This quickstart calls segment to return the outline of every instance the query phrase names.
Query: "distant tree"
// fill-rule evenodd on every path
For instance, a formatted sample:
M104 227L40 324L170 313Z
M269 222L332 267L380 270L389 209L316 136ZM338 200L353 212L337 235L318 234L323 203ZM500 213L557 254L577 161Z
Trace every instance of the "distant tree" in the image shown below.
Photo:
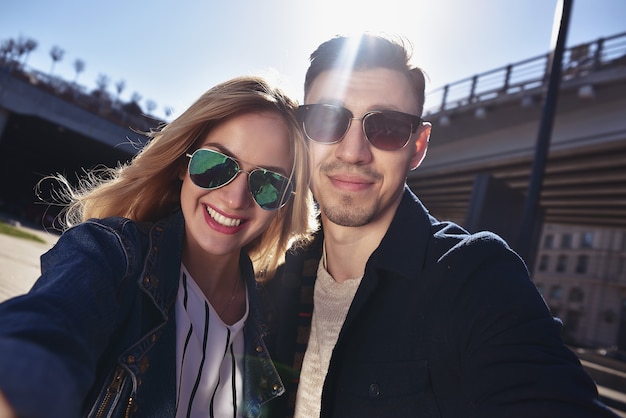
M115 99L119 101L119 98L121 94L125 88L126 85L124 80L118 80L115 85L117 95Z
M14 44L14 49L16 57L16 60L19 61L21 60L22 56L26 54L26 42L24 38L20 37Z
M132 94L130 99L132 103L140 104L138 103L141 101L142 97L139 93L136 92L132 93Z
M173 108L170 106L165 106L164 109L164 113L167 118L169 118L173 113Z
M8 62L12 60L15 53L15 44L16 42L12 39L8 39L3 41L2 40L2 44L0 44L0 55L2 59L3 62Z
M99 74L96 80L96 82L97 90L102 93L106 92L110 82L110 78L107 76L103 74Z
M84 61L80 59L76 59L73 64L75 72L76 73L74 83L76 83L80 73L82 73L85 69L86 65Z
M54 67L57 62L62 60L65 52L64 50L57 46L53 46L50 51L50 55L52 59L52 63L50 71L50 76L51 74L52 76Z
M25 56L22 62L22 66L25 66L29 56L31 52L35 50L38 46L38 42L31 38L24 39L20 38L18 41L20 52Z
M148 114L151 114L157 107L157 103L154 101L150 99L149 99L147 100L146 101L146 107Z
M136 116L141 116L142 112L142 110L140 106L135 102L128 102L130 103L125 103L122 105L122 109L128 113L129 113Z
M142 110L139 104L140 100L141 102L142 97L139 93L135 92L133 92L130 98L130 102L123 105L122 106L123 109L127 112L134 115L139 116L142 114Z

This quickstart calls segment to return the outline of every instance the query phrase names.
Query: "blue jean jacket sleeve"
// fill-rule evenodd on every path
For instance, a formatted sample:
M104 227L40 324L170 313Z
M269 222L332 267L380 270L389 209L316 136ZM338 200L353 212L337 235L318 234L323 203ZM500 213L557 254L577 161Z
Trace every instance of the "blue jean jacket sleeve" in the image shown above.
M127 277L132 277L133 259L132 246L124 244L120 236L104 225L87 222L67 231L50 251L42 256L42 274L29 293L12 299L0 305L0 386L19 416L79 416L82 401L93 383L97 360L117 323L123 319L118 297Z

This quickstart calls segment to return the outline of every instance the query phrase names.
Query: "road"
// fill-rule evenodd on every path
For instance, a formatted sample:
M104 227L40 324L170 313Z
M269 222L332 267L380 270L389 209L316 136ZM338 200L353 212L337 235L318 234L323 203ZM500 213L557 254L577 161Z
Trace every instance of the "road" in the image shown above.
M40 243L30 240L10 236L0 233L0 303L10 297L26 293L38 277L40 272L39 261L39 257L54 245L58 239L57 235L34 229L23 228L29 232L42 238L46 243Z

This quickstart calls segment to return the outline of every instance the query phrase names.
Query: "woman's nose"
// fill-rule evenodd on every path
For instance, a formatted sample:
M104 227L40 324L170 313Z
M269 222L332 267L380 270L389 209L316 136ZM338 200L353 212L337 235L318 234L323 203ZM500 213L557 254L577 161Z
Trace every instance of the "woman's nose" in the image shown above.
M249 174L245 171L240 171L230 183L219 189L221 200L225 203L228 208L237 209L248 207L252 202L252 197L249 190L248 179Z

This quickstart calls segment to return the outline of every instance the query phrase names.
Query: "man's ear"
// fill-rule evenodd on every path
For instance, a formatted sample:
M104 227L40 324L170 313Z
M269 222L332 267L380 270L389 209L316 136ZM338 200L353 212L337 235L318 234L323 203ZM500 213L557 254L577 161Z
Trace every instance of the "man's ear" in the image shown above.
M414 147L410 162L410 169L415 170L421 163L425 157L428 146L430 134L432 126L429 122L423 122L418 129L417 138L414 143L411 143Z

